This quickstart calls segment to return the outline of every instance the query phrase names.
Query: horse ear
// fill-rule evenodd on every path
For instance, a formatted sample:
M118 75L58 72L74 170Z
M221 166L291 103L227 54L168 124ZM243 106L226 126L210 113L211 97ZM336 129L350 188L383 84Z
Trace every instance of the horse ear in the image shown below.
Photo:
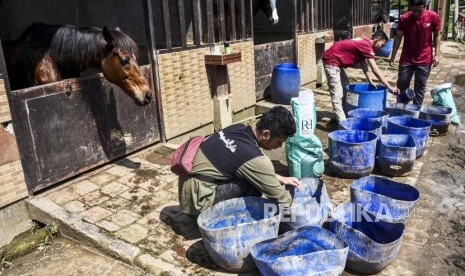
M111 45L112 44L112 40L113 40L112 36L110 32L106 26L104 26L103 29L103 33L104 39L105 39L107 43Z
M116 27L115 30L120 31L121 33L121 31L120 27Z

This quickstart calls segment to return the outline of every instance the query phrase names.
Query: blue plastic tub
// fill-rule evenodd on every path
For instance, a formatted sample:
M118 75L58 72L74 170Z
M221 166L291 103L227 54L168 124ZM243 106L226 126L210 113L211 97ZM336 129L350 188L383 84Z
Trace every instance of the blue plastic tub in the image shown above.
M273 69L271 81L271 101L275 103L280 104L289 105L292 97L298 97L300 89L300 71L297 65L292 63L283 63L275 66Z
M431 129L431 135L438 135L447 133L449 125L450 125L451 119L452 108L439 106L423 106L420 111L420 119L427 120L432 124Z
M412 136L405 134L389 134L380 136L380 141L378 145L378 153L376 163L381 172L390 176L401 176L406 175L412 171L416 158L416 147L414 138Z
M293 207L282 210L282 216L280 224L280 233L306 226L316 226L321 227L332 209L332 204L328 195L325 184L322 179L309 177L301 179L301 185L299 190L291 186L286 186L294 200Z
M349 245L349 251L347 259L346 268L357 273L368 274L373 274L377 273L386 267L395 257L401 245L405 226L403 223L391 223L378 220L371 214L363 210L359 205L351 203L346 203L338 206L331 214L332 219L329 224L330 231L334 233Z
M330 170L340 177L347 178L357 178L368 175L372 172L375 164L376 147L377 141L377 136L373 133L365 131L349 130L338 130L331 132L328 136L329 166Z
M397 103L402 103L406 104L408 103L415 98L415 92L413 89L407 88L399 93L396 97L397 101Z
M221 268L231 272L246 272L257 268L250 254L251 247L259 242L276 237L278 235L279 225L281 215L278 207L274 201L258 197L244 197L227 200L219 203L207 209L199 215L198 220L199 229L202 236L204 245L212 258Z
M389 113L389 117L400 116L405 115L410 116L414 118L418 118L420 113L421 106L419 105L412 104L394 103L388 103L386 107L386 111Z
M376 56L381 57L388 58L391 54L393 47L393 39L389 39L391 40L387 40L385 44L380 50L376 52Z
M352 110L348 112L349 117L364 118L370 119L381 122L383 129L383 133L384 133L387 126L389 114L386 111L382 110L375 109L369 108L358 108Z
M389 222L400 223L404 223L409 217L420 195L419 191L415 187L384 178L375 176L368 176L359 179L353 182L350 187L351 198L351 202L358 204L365 210L374 215L377 219Z
M410 135L414 138L416 147L416 157L418 158L423 155L426 149L428 142L429 134L431 126L431 123L425 120L417 119L407 116L396 116L388 119L388 125L387 134L406 134Z
M345 112L347 113L352 110L358 108L368 108L380 110L385 110L388 90L385 86L378 85L375 89L375 87L368 83L357 83L346 86L347 91L345 101Z
M293 230L288 232L276 238L261 242L253 246L251 253L254 260L262 275L273 276L281 276L322 275L340 275L344 269L348 252L348 245L334 234L327 230L317 227L308 226Z
M368 131L373 133L377 135L378 136L382 134L382 126L381 122L374 120L366 118L351 117L346 119L339 122L339 128L342 130L355 130Z

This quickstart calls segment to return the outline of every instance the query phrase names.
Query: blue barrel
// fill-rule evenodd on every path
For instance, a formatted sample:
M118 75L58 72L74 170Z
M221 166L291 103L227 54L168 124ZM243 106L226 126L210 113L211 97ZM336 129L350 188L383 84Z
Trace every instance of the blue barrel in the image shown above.
M389 117L399 116L406 115L410 116L414 118L418 118L420 113L421 106L419 105L412 104L394 103L388 103L386 106L386 110L389 114Z
M355 130L368 131L373 133L377 135L378 136L382 134L382 126L381 122L374 120L366 118L351 117L346 119L339 122L339 128L343 130Z
M407 103L414 99L415 97L415 92L413 89L407 88L399 93L396 97L398 103Z
M381 57L388 58L391 54L393 47L393 39L389 39L391 40L387 40L385 44L381 49L376 52L376 56Z
M299 190L292 186L286 186L294 200L292 207L283 210L280 225L280 233L306 226L316 226L321 227L328 217L329 214L332 209L332 205L323 180L316 178L307 177L301 179L301 184Z
M389 115L386 111L377 109L367 108L358 108L352 110L348 112L349 117L366 118L374 120L381 122L383 129L383 133L385 132L384 129L386 129Z
M376 216L377 219L389 222L400 223L404 223L409 217L420 196L419 192L415 187L388 179L376 176L367 176L354 181L350 186L351 202L358 204L365 210Z
M334 234L327 230L317 227L308 226L293 230L288 232L276 238L261 242L253 246L251 254L262 275L272 276L309 275L340 275L344 269L348 252L348 245Z
M387 134L406 134L410 135L414 138L416 147L416 157L418 158L423 155L426 149L428 142L429 134L431 126L431 123L427 121L406 116L396 116L388 119L388 123Z
M412 171L416 158L416 147L414 138L412 136L405 134L390 134L386 135L381 135L379 144L378 145L378 154L376 163L381 172L389 176L402 176L406 175Z
M220 267L228 271L235 272L247 272L257 268L250 254L251 247L261 241L277 237L279 229L279 223L281 215L278 206L274 201L258 197L244 197L223 201L207 209L199 215L198 220L199 229L202 236L204 245L212 258Z
M368 175L372 172L375 164L375 160L377 139L377 135L367 131L347 130L337 130L332 132L328 136L329 166L330 170L340 177L347 178L357 178Z
M332 219L329 224L330 231L349 244L349 251L346 264L346 268L358 273L365 274L373 274L377 273L386 267L395 257L401 245L405 226L403 223L391 223L379 220L370 213L363 210L361 206L351 203L346 203L338 206L331 214Z
M368 108L380 110L385 110L388 90L385 86L378 85L375 89L375 87L368 83L357 83L346 86L347 93L345 99L345 111L346 113L354 109L359 108Z
M298 97L300 89L300 71L297 65L292 63L283 63L275 66L273 69L271 81L271 101L275 103L280 104L289 105L292 97Z
M448 107L436 106L423 106L420 111L420 115L419 118L428 121L432 124L431 129L431 135L438 135L447 133L449 125L450 125L451 119L452 108Z

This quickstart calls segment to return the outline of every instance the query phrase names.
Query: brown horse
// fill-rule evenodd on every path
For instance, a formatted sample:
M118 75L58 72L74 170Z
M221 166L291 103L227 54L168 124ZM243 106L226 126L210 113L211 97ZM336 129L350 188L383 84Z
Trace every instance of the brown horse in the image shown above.
M141 72L136 58L137 52L137 45L129 36L117 29L110 30L106 27L102 29L87 26L79 27L69 25L63 26L37 23L28 27L18 39L11 41L3 41L3 47L6 64L12 90L59 81L65 79L79 77L80 73L90 68L96 68L102 71L105 78L119 87L135 100L139 104L148 104L152 99L152 92L147 81Z

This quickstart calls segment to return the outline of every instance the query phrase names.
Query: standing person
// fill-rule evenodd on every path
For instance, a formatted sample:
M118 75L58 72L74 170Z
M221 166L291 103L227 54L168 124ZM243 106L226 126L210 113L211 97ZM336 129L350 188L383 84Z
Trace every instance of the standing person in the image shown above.
M440 59L440 46L441 42L440 33L441 28L439 16L434 12L429 10L425 10L425 0L409 0L410 7L410 11L400 16L398 27L394 41L393 50L390 61L390 66L393 66L396 54L403 38L404 41L399 63L397 86L402 92L409 87L414 73L415 74L414 85L415 96L413 100L413 104L421 105L424 98L427 82L431 69L431 65L437 66ZM434 46L435 52L433 56L433 33L434 35Z
M369 64L375 76L388 88L389 92L396 94L398 91L396 87L392 87L382 75L374 60L375 52L380 50L384 45L388 39L387 35L381 30L377 30L372 36L371 39L361 38L348 39L336 42L324 53L322 59L329 86L333 108L338 122L346 118L343 106L343 99L345 99L345 87L350 83L344 68L360 65L368 81L371 85L376 86L370 76L368 69Z
M283 107L277 106L266 112L254 126L247 126L243 124L235 124L215 133L203 141L194 159L191 175L184 179L180 177L178 186L180 206L185 214L198 215L207 208L219 202L229 199L248 196L259 196L263 194L269 198L275 200L286 208L292 204L292 198L289 191L285 189L284 185L299 187L300 181L294 177L284 177L275 173L273 163L260 149L272 150L282 146L283 142L296 133L296 127L295 120L290 111Z

